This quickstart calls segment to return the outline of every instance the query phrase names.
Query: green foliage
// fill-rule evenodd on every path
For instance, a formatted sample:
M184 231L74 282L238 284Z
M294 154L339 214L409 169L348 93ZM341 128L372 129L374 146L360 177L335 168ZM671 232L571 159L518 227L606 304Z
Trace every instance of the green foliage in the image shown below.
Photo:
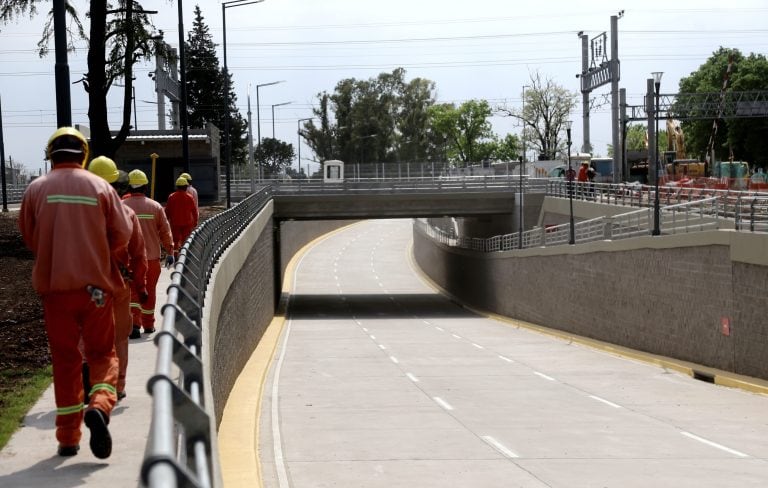
M627 128L627 132L625 142L627 150L633 150L635 151L646 150L648 145L647 128L646 124L630 124ZM658 139L657 144L660 154L667 150L667 134L666 130L660 130L658 134ZM608 148L608 155L612 157L613 155L613 147L609 143Z
M75 37L86 40L89 46L88 61L88 71L81 80L89 98L88 116L91 133L91 154L113 157L130 132L133 67L138 61L151 59L156 48L154 41L156 34L155 29L140 3L134 0L119 0L115 6L103 0L89 2L88 16L90 21L89 31L87 35L76 10L68 2L66 6L69 49ZM123 79L123 109L121 126L116 136L112 137L108 121L107 95L114 82ZM42 0L4 0L0 5L0 22L6 23L26 15L31 16L37 14L37 5L48 4ZM38 46L41 56L48 54L50 41L54 34L54 28L51 9Z
M576 106L577 100L577 94L566 89L547 78L542 78L539 72L530 75L530 82L523 92L523 103L521 108L500 107L499 112L516 118L522 122L524 127L524 138L527 147L535 149L543 159L554 159L557 155L567 153L565 131L565 123Z
M724 76L727 70L729 56L733 55L733 67L729 78L728 91L768 90L768 61L763 54L752 54L745 56L738 50L721 47L694 72L680 81L679 89L680 93L701 93L710 92L719 93L722 88ZM735 159L765 165L768 160L768 140L765 136L768 131L768 120L763 118L729 119L719 121L714 146L716 160L728 160L732 152ZM685 121L682 126L686 139L686 145L689 155L703 159L707 153L708 145L713 129L713 120Z
M4 384L4 388L0 389L0 448L4 447L13 434L21 425L24 417L40 396L51 383L52 373L50 366L35 370L22 370L0 375L0 384Z
M216 45L205 22L200 7L196 6L192 30L188 34L185 46L187 77L187 109L189 126L201 128L210 123L216 126L221 132L220 161L227 162L229 138L226 129L227 112L230 118L230 131L232 142L232 164L244 164L247 160L247 123L238 110L236 104L237 100L231 82L231 72L228 76L230 89L227 94L227 76L219 66L219 61L216 54Z
M477 162L489 157L496 146L482 143L493 139L491 124L488 120L491 114L491 108L486 100L469 100L457 107L453 104L440 104L432 106L429 111L431 127L434 132L443 137L447 144L446 150L450 159L455 159L464 163Z
M339 159L349 162L377 162L418 160L427 158L435 151L428 129L428 108L434 104L434 82L419 78L406 82L404 69L399 68L389 73L381 73L375 78L360 80L350 78L339 81L331 94L324 92L318 94L319 106L314 109L315 120L305 123L301 134L320 160Z
M260 162L264 178L272 178L280 176L284 174L291 174L286 171L292 163L295 156L293 145L276 139L270 138L263 138L260 145L254 151L254 156L256 160Z

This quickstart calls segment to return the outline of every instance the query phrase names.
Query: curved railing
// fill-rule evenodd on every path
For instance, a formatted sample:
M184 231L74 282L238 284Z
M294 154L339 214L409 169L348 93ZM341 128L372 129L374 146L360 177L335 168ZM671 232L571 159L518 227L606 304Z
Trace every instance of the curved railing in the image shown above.
M183 245L173 272L167 294L167 302L162 308L162 327L155 340L158 349L156 371L148 382L148 391L153 396L152 422L141 472L143 485L151 487L212 487L212 425L215 421L211 407L205 404L203 391L211 386L205 384L204 366L201 351L203 344L202 318L207 285L218 259L272 197L272 188L266 187L251 195L239 204L199 225Z

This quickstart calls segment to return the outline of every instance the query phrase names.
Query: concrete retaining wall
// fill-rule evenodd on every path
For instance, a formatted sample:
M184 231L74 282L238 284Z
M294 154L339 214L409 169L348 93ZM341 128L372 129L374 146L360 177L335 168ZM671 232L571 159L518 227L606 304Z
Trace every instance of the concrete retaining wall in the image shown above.
M768 272L768 236L719 231L652 238L646 237L628 240L487 254L455 249L436 243L416 228L414 234L414 255L419 266L440 286L472 306L529 322L643 351L659 354L749 376L768 379ZM721 333L724 319L730 326L730 336Z

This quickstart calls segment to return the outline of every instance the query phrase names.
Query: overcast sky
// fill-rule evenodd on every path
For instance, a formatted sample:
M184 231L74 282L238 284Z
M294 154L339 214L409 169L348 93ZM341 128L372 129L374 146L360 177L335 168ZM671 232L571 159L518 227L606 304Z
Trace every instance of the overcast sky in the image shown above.
M463 2L451 0L266 0L262 3L227 9L228 62L242 114L246 116L248 86L282 80L286 82L260 89L261 137L272 136L271 104L293 102L276 108L276 137L296 145L297 119L309 117L318 92L332 90L343 77L368 78L402 65L407 71L407 78L424 77L436 82L438 101L459 103L469 99L487 99L493 105L520 106L522 87L536 71L578 94L581 65L579 31L595 36L610 29L610 17L625 9L619 25L620 86L627 90L629 104L641 105L647 79L652 71L664 71L661 93L676 93L680 79L694 71L720 46L739 49L744 53L768 53L768 5L765 0L723 1L695 0L631 2L632 8L612 2L478 0ZM10 157L31 169L43 168L43 147L56 126L53 54L40 60L35 53L45 15L0 27L0 87L6 160ZM154 64L136 68L137 128L157 129L157 119L153 81L147 76ZM610 86L592 92L599 107L592 114L591 138L596 153L605 155L610 141ZM199 4L221 55L222 31L221 2L217 0L184 1L184 31L191 30L194 6ZM178 46L177 3L164 0L145 0L144 9L160 11L153 20L171 45ZM87 98L81 85L72 85L72 122L87 125ZM83 42L69 58L71 81L79 80L86 71L86 52ZM581 147L581 96L572 116L574 151ZM494 117L492 121L497 134L520 133L520 128L509 118ZM113 95L115 102L110 108L112 130L119 129L120 99ZM257 118L254 87L251 96L254 126ZM84 13L88 2L74 0L74 4ZM302 157L311 156L304 147Z

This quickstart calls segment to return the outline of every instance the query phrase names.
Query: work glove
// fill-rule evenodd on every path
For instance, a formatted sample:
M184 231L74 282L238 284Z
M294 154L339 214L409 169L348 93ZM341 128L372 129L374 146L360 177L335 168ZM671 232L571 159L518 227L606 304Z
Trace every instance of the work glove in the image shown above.
M172 267L175 261L173 255L170 254L166 256L165 260L165 264L166 268L168 268Z
M138 294L140 303L143 304L144 304L148 301L149 295L147 291L145 290L141 290Z

